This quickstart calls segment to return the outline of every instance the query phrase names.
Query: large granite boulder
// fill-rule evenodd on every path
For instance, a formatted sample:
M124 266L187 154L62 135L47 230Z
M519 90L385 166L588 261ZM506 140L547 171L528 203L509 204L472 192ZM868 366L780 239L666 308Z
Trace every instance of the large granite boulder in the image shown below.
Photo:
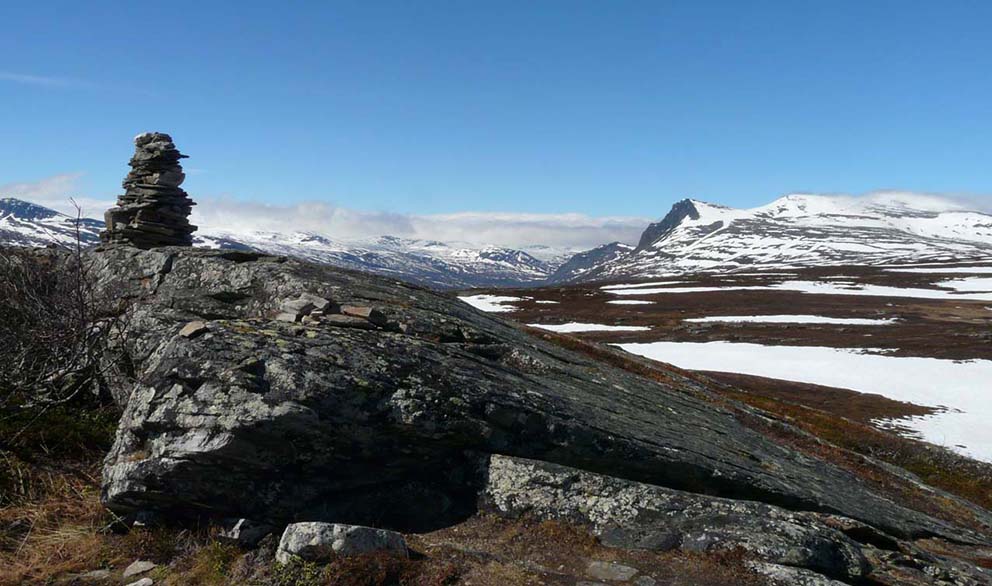
M779 444L745 421L761 415L713 395L703 379L670 370L667 383L649 380L590 357L535 338L515 326L442 295L379 277L251 253L174 248L107 247L89 254L99 286L134 299L128 339L134 382L116 392L125 412L104 469L103 498L108 507L121 514L151 512L171 516L243 517L277 525L303 519L416 531L444 525L476 510L476 499L490 479L479 467L492 454L511 455L690 494L726 499L706 501L708 514L735 514L729 500L780 516L727 525L713 538L733 540L748 532L756 546L772 550L784 531L803 537L802 524L815 513L849 520L889 539L940 538L954 543L988 545L989 512L920 484L919 488L951 503L970 520L971 530L895 502L847 470ZM835 575L857 577L862 559L841 536L832 551L814 536L807 558L778 557L778 561L836 568ZM671 532L707 539L689 515ZM612 530L610 539L637 540L640 530L636 526ZM652 543L665 540L649 532L643 537Z

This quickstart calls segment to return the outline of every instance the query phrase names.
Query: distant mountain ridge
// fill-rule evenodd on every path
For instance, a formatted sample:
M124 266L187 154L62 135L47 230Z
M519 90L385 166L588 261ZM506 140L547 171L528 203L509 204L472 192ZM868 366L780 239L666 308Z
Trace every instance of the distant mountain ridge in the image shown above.
M664 218L646 227L636 246L615 242L577 253L540 245L521 249L383 236L359 240L339 240L307 232L228 231L205 228L195 234L196 246L263 251L375 273L441 289L560 284L698 272L819 266L899 264L992 259L992 215L954 206L943 199L899 194L882 194L862 198L793 194L746 211L690 199L678 201ZM74 241L75 218L29 202L8 198L0 200L0 244L25 246L68 245ZM98 244L103 221L83 218L78 225L81 239L85 245Z
M52 244L67 246L75 243L77 226L76 218L33 203L13 198L0 198L0 245L31 246L46 246ZM99 233L104 225L102 221L81 217L78 222L79 239L86 246L99 242Z
M583 262L577 262L577 257L562 265L549 280L555 283L563 283L710 271L734 271L752 268L791 268L824 265L871 265L992 259L992 215L961 208L942 199L906 194L879 194L863 197L792 194L757 208L742 210L689 199L677 202L663 219L648 226L637 245L626 252L600 257L590 256Z
M542 283L571 255L566 251L535 245L533 252L494 246L482 246L426 240L405 239L389 236L357 240L336 240L317 234L300 232L290 233L256 231L236 232L202 229L194 235L194 245L212 248L255 250L273 254L287 255L348 268L367 271L436 288L455 288L517 286ZM71 245L75 240L75 218L36 204L13 198L0 199L0 245L32 246ZM87 246L99 243L99 233L105 224L100 220L85 218L79 221L80 239Z

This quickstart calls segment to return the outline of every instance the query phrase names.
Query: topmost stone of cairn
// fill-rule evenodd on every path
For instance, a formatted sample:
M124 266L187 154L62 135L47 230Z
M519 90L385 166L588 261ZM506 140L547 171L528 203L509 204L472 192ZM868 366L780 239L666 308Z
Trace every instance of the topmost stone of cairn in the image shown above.
M194 203L180 187L186 177L178 161L186 156L178 152L169 134L150 132L135 136L135 152L129 163L132 169L123 181L125 193L118 198L117 205L105 213L106 229L100 234L104 243L127 243L144 249L161 246L192 246L192 234L197 228L189 223L188 218Z

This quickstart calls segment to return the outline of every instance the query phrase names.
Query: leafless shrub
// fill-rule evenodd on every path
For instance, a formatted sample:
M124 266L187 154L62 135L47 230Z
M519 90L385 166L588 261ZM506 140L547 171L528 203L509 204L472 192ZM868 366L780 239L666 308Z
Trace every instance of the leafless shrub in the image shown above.
M32 249L14 248L0 249L0 421L13 419L24 420L27 413L39 416L49 409L66 404L85 396L101 377L106 360L110 337L124 332L126 309L121 302L98 294L86 264L77 229L75 243L67 248ZM11 443L15 437L0 437L0 448ZM27 417L27 425L34 419Z

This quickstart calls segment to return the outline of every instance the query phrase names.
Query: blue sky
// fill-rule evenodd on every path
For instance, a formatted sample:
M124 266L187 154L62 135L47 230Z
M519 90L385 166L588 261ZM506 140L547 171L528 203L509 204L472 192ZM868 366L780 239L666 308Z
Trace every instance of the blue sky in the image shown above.
M141 2L4 2L0 14L0 186L72 174L72 189L95 199L111 199L119 192L134 134L146 130L169 131L189 158L186 189L194 196L286 205L315 201L357 210L434 214L466 210L658 217L683 196L743 207L759 205L792 191L860 193L884 188L978 195L992 193L992 34L992 2L550 1L452 2L175 2L164 4Z

